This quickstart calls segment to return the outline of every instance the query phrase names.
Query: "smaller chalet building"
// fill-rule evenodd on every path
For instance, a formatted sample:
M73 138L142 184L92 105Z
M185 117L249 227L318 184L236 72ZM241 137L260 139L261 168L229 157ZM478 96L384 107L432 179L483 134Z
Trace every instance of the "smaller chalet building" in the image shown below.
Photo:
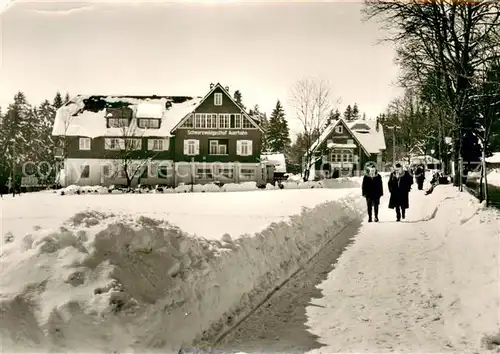
M60 175L61 184L98 185L126 184L128 177L133 176L132 185L139 184L176 186L181 183L192 184L218 181L222 183L237 183L245 181L261 181L266 168L260 162L262 128L233 100L226 87L212 84L206 97L158 96L77 96L58 110L53 128L53 135L60 138L61 144L55 156L64 161L64 167Z
M311 150L314 156L315 166L314 164L315 177L318 178L337 175L342 176L352 176L363 172L366 163L371 162L375 163L379 171L383 170L382 154L386 147L383 127L374 120L359 120L347 122L343 119L339 119L328 126L316 141L311 145Z

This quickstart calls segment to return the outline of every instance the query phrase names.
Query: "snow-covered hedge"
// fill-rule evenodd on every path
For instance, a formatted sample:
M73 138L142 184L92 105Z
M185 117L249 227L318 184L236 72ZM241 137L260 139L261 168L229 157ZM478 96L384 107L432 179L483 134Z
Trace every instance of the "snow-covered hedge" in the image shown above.
M487 175L487 179L488 183L489 184L500 187L500 169L494 169Z
M120 193L130 192L137 193L187 193L192 191L195 192L220 192L243 191L254 191L262 188L257 187L256 182L245 182L239 184L231 183L220 186L214 183L206 184L189 185L181 184L175 188L162 187L144 188L136 188L128 190L124 188L116 188L113 186L108 187L98 186L79 186L73 185L54 191L62 195L81 194L97 194ZM287 181L282 183L283 188L288 189L299 189L324 188L324 181L310 182L293 181L289 182ZM280 188L277 182L275 186L268 183L264 189L271 190Z
M37 352L114 352L158 350L163 352L176 351L237 321L265 297L274 287L292 274L348 223L359 220L364 204L360 197L350 197L336 202L330 202L302 212L287 222L274 223L260 233L233 238L226 234L219 240L209 240L191 236L166 222L148 218L88 212L77 213L58 230L38 229L23 237L16 236L1 248L0 267L2 345L5 351L21 350L25 352L32 348Z

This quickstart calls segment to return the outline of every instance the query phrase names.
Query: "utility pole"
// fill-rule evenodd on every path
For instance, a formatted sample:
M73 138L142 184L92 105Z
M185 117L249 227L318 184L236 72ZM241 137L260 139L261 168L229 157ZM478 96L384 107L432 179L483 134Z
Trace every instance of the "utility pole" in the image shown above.
M392 129L392 143L393 147L392 152L393 166L395 166L396 162L396 142L395 133L396 129L400 129L402 127L395 125L393 126L387 126L387 128Z

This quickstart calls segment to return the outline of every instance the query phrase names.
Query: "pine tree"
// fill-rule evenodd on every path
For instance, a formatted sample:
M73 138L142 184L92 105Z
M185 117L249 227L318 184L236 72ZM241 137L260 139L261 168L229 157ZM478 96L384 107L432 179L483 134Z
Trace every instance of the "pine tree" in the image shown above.
M38 157L40 161L49 161L52 165L54 161L55 143L54 137L52 135L52 130L55 118L56 113L56 109L52 106L48 100L45 100L37 109L38 122L40 134L40 141L41 145L38 150ZM44 173L55 172L56 171L44 171Z
M269 122L266 113L262 113L261 116L261 120L260 125L263 131L264 131L261 136L261 151L266 152L269 150L268 136Z
M242 95L240 91L238 90L237 89L234 93L234 99L238 105L246 111L246 107L244 105L242 101Z
M352 108L352 113L351 120L356 120L360 118L360 114L359 109L357 103L354 103L353 107Z
M348 105L346 108L346 109L343 115L345 120L348 121L350 121L352 118L353 114L352 110L351 105Z
M12 173L12 168L14 168L15 174L15 182L18 186L21 181L21 175L22 165L28 162L35 162L33 156L36 149L32 144L32 140L37 138L38 133L36 126L36 122L34 113L23 92L18 92L14 97L14 102L8 106L7 112L3 120L2 127L3 136L2 149L2 157L8 166L9 174Z
M61 92L57 92L55 96L53 102L53 106L57 109L64 105L63 99L60 93Z
M64 100L64 104L68 103L70 101L70 97L69 93L66 93Z
M331 110L328 117L324 127L325 129L338 120L341 116L341 115L338 109L334 110L336 111Z
M285 114L282 106L279 100L278 100L269 120L269 124L268 128L267 135L268 144L270 152L278 152L285 153L289 151L291 143L288 124L285 118Z

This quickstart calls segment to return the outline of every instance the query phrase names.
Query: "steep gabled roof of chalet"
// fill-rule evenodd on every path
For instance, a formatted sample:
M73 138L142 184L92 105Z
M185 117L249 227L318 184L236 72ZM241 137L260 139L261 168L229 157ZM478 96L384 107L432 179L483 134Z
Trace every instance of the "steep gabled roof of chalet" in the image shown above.
M375 120L359 120L347 122L341 118L339 120L327 127L316 141L312 145L310 150L314 152L328 137L333 131L340 121L343 121L350 131L353 136L365 150L367 153L374 154L386 149L384 133L382 125L377 123Z
M132 120L131 126L127 129L128 133L136 130L136 136L169 136L172 128L196 107L203 97L175 96L128 96L78 95L63 106L58 109L55 118L52 134L56 136L83 136L93 138L103 136L123 136L123 128L107 128L106 121L106 108L112 108L129 107L133 112L134 116L138 113L143 116L148 115L152 118L161 118L161 124L159 129L143 129L135 126L137 120Z
M242 106L238 104L226 89L220 83L216 83L210 90L197 104L195 108L202 104L217 88L221 89L224 93L241 111L244 116L258 129L262 132L264 132L262 128L253 117L252 117L246 112ZM176 129L177 130L188 118L188 115L178 122L172 127L171 131L172 135Z

